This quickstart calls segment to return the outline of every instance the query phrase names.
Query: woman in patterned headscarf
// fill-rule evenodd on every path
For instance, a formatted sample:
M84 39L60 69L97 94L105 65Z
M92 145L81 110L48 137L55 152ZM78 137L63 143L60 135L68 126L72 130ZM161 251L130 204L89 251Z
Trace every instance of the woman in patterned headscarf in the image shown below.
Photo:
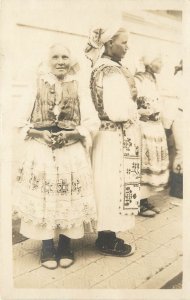
M119 256L127 256L134 253L134 247L125 243L122 239L116 237L116 232L125 231L133 227L135 223L135 217L138 213L139 203L140 175L140 142L137 107L135 102L136 96L136 91L134 79L127 68L122 66L121 61L127 50L128 35L125 29L117 26L108 29L102 28L96 28L91 31L88 44L86 48L86 56L91 60L93 69L91 76L91 81L90 85L92 98L101 121L101 127L95 139L93 150L93 171L98 214L98 237L96 241L96 246L98 250L105 254Z
M61 267L68 267L73 263L74 257L71 248L71 239L83 238L84 232L84 224L93 225L96 218L96 208L93 190L89 151L92 137L99 128L99 120L90 97L82 87L82 83L77 75L78 68L71 58L70 50L63 45L57 44L50 47L48 69L40 68L36 96L31 99L26 98L20 107L18 121L16 126L24 141L25 154L18 172L14 196L14 202L21 219L21 233L28 238L42 240L41 265L50 269L56 268L59 262ZM59 234L58 248L55 252L53 237Z
M141 128L142 140L142 158L141 181L141 193L140 210L139 214L145 217L153 217L160 212L159 208L152 205L147 199L157 191L160 191L167 185L169 173L168 167L169 165L168 154L168 150L165 132L160 116L162 109L161 103L158 91L156 78L155 74L160 72L162 64L161 56L158 54L151 53L146 55L141 59L145 67L145 72L140 72L136 73L135 77L138 94L137 102Z

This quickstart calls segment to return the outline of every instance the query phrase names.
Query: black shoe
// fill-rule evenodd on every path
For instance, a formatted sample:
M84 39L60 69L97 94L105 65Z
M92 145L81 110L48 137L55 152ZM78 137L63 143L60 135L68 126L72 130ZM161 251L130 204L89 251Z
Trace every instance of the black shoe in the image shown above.
M153 206L149 203L147 198L145 199L141 199L140 202L140 210L139 215L144 216L142 217L147 217L152 218L150 217L155 217L156 213L153 209Z
M49 269L56 269L57 267L56 252L53 243L48 245L45 245L43 242L41 253L41 265Z
M70 267L74 262L74 252L73 254L72 250L68 250L67 252L63 252L61 256L60 255L58 259L60 267L65 268Z
M60 235L59 238L58 246L57 251L57 255L56 253L57 260L59 263L60 267L65 268L69 267L70 266L74 263L74 254L72 250L71 249L71 242L70 238L67 237L63 235Z
M105 242L98 238L95 243L95 245L98 251L105 255L109 255L113 256L124 257L132 255L135 251L135 247L132 246L124 243L124 240L123 240L119 238L115 238L111 241L107 242Z

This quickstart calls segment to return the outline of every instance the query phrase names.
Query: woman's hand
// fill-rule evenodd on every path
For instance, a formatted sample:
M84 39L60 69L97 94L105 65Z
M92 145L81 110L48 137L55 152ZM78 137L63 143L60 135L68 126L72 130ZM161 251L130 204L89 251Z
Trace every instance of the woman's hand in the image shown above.
M139 118L140 120L144 122L147 122L150 118L151 113L152 115L152 110L150 109L146 109L140 108L139 110L138 108Z
M68 142L69 144L69 140L72 140L77 141L83 138L77 130L69 131L64 131L64 130L57 133L54 133L52 136L55 142L53 143L56 144L61 147L62 146L67 145Z
M62 147L60 146L65 146L63 145L67 144L68 140L68 133L64 131L62 131L52 134L52 137L53 143L56 147L56 145Z
M141 115L139 119L141 120L139 121L147 122L149 120L149 116L145 115Z
M52 145L52 137L51 139L52 135L48 130L45 130L41 132L41 137L49 147L50 146Z
M52 136L50 132L47 130L39 131L41 130L33 129L33 128L29 130L28 135L30 137L35 138L39 138L43 139L44 142L49 146L53 145L52 144L52 140L51 136Z

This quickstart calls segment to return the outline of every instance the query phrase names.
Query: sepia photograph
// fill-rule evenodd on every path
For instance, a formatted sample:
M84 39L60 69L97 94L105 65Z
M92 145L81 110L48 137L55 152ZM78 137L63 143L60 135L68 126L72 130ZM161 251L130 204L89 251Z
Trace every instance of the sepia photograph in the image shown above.
M147 295L152 292L152 299L187 299L184 293L184 250L184 225L186 216L184 212L183 164L184 158L183 141L185 96L186 92L184 76L184 10L182 4L186 1L173 1L174 5L141 6L126 0L93 0L10 0L1 2L0 65L2 91L1 112L2 159L1 170L1 218L3 278L13 292L11 297L1 299L88 299L149 299Z

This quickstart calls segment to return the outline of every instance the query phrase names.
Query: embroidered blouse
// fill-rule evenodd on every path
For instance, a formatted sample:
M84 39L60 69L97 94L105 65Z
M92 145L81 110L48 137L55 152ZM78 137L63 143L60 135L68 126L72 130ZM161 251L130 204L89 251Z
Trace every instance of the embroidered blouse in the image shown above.
M134 80L132 76L129 71L122 66L108 58L100 58L94 68L91 77L91 83L90 85L92 98L101 120L117 122L125 122L130 120L135 122L137 119L137 108L136 104L134 100L132 100L136 98L136 89Z

